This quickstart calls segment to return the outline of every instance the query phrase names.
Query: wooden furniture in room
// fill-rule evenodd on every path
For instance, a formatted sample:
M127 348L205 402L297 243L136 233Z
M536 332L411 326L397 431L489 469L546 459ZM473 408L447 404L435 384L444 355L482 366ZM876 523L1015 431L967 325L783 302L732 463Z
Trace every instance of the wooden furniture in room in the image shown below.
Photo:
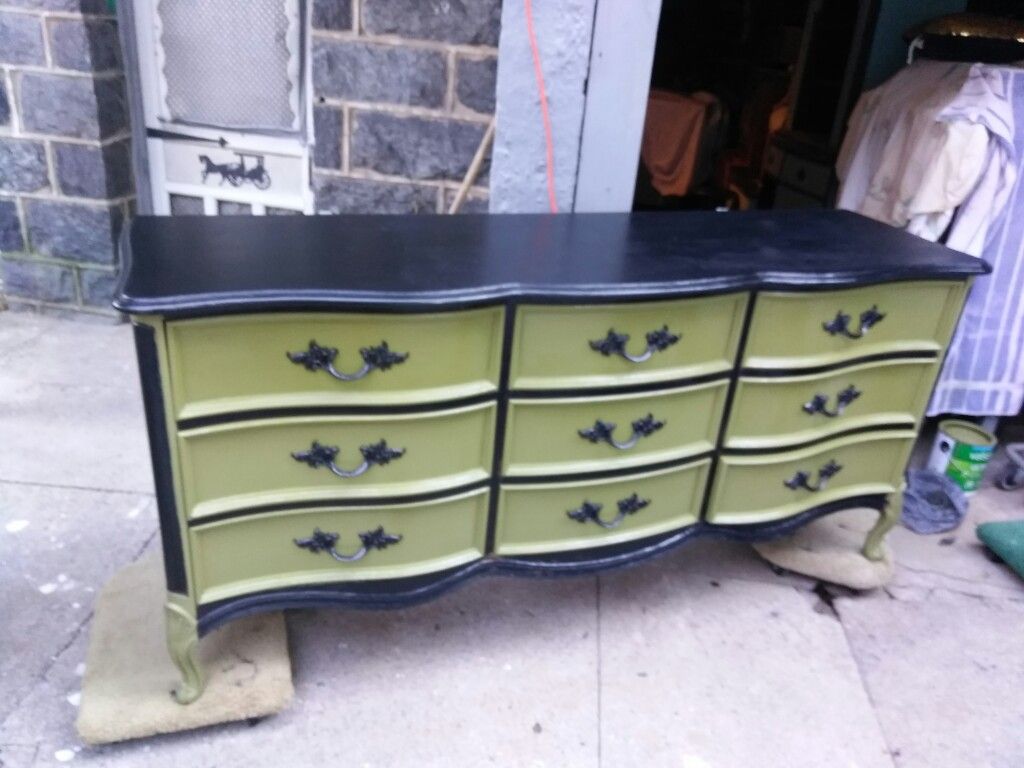
M575 573L632 563L702 535L751 540L778 536L830 511L867 506L881 513L863 552L878 559L882 538L899 517L903 473L936 375L972 277L986 272L984 262L843 211L417 217L141 217L132 221L121 246L125 267L115 306L133 317L155 476L167 583L169 649L183 676L177 700L194 701L203 688L194 652L200 636L236 616L297 606L384 606L428 598L472 576L490 572Z

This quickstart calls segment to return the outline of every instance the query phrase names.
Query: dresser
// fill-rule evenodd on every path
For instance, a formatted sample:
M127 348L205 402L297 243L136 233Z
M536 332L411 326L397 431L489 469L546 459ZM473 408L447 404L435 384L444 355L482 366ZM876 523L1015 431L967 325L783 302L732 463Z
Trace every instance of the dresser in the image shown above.
M880 518L864 544L864 556L879 559L882 539L898 518L903 475L931 389L973 276L986 273L986 263L849 213L823 211L398 217L139 217L125 230L121 246L124 268L114 305L133 321L164 547L168 647L183 676L176 697L185 704L201 695L203 678L195 656L199 637L236 616L300 606L392 606L427 599L475 575L577 573L629 564L703 535L752 540L779 536L829 512L854 507L876 508Z

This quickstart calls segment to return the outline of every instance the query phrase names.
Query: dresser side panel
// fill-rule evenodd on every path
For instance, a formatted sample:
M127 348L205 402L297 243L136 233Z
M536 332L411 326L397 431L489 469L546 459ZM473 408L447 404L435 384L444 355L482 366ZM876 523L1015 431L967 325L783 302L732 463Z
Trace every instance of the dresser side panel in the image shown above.
M161 320L136 318L133 328L149 441L160 527L166 583L169 592L185 595L190 595L188 573L188 554L184 547L185 535L184 526L178 512L178 497L172 445L168 424L168 405L166 383L166 351L163 342L163 324Z

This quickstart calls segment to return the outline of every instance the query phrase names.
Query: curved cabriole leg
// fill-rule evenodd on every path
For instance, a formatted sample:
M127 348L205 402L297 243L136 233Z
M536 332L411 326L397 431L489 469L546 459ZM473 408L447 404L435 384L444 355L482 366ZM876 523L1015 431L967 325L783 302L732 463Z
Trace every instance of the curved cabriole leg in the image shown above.
M170 655L181 674L182 680L172 693L179 704L189 704L197 700L203 691L204 683L202 672L197 660L198 634L196 621L187 611L172 602L168 602L165 606L167 642Z
M903 505L903 486L899 490L889 496L877 522L868 534L866 538L862 553L868 560L879 561L884 558L882 546L885 537L900 519Z

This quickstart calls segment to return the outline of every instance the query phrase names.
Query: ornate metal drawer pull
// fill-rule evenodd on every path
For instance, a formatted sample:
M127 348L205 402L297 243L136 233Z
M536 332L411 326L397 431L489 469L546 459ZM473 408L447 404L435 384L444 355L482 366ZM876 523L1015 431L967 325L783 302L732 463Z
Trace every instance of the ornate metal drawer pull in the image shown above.
M316 527L310 537L302 539L293 539L296 546L305 549L314 554L326 552L338 562L354 562L363 559L371 550L378 549L382 550L393 544L397 544L402 540L402 536L385 533L383 526L379 526L375 529L357 534L362 544L360 549L350 555L343 555L336 551L335 546L339 538L339 533L325 532Z
M312 372L323 370L336 379L343 381L352 381L362 379L374 370L386 371L395 365L402 363L409 357L409 353L399 353L391 351L386 341L377 346L360 348L359 352L364 362L362 367L354 373L348 374L337 370L333 365L338 353L338 349L318 345L314 340L310 340L307 351L297 352L285 352L291 363L304 366L307 370Z
M820 414L830 418L840 416L851 403L861 396L862 392L858 390L851 384L836 395L836 404L835 409L830 411L827 406L829 396L819 393L814 395L812 399L806 403L802 407L805 412L812 415Z
M883 320L886 315L878 311L877 305L873 305L870 309L866 310L860 314L859 331L853 332L848 328L852 317L841 310L837 312L836 317L832 320L822 324L825 331L832 335L842 335L852 339L857 339L865 336L870 328Z
M603 339L589 342L591 348L605 356L618 355L634 363L641 363L652 357L655 352L660 352L677 343L682 336L670 332L666 324L662 329L651 331L646 334L647 347L643 353L637 356L629 354L626 350L626 345L630 338L628 334L618 334L613 329L609 329L607 336Z
M640 439L648 436L659 430L664 426L665 422L654 419L653 415L649 413L645 417L632 421L632 434L626 441L620 442L614 439L613 434L616 428L616 424L597 419L592 427L578 430L580 436L592 443L606 442L613 447L620 450L627 450L636 446Z
M603 504L584 501L579 508L567 511L567 516L581 523L592 521L603 528L608 529L613 529L619 526L627 516L633 514L646 507L651 503L649 499L642 499L635 493L630 496L617 502L618 512L615 518L609 521L605 521L600 518L600 513L603 508Z
M309 450L294 452L290 455L297 461L308 464L311 468L327 467L331 472L339 477L346 478L358 477L375 465L386 465L391 461L402 457L406 449L391 449L383 439L377 443L361 446L359 450L363 457L363 461L359 466L352 470L341 469L334 463L340 449L335 446L325 446L314 440Z
M788 480L784 481L784 485L792 490L796 490L802 488L812 492L818 492L825 489L829 479L842 470L842 466L837 463L832 459L818 470L818 478L814 485L809 484L810 473L802 471L796 472L793 477Z

